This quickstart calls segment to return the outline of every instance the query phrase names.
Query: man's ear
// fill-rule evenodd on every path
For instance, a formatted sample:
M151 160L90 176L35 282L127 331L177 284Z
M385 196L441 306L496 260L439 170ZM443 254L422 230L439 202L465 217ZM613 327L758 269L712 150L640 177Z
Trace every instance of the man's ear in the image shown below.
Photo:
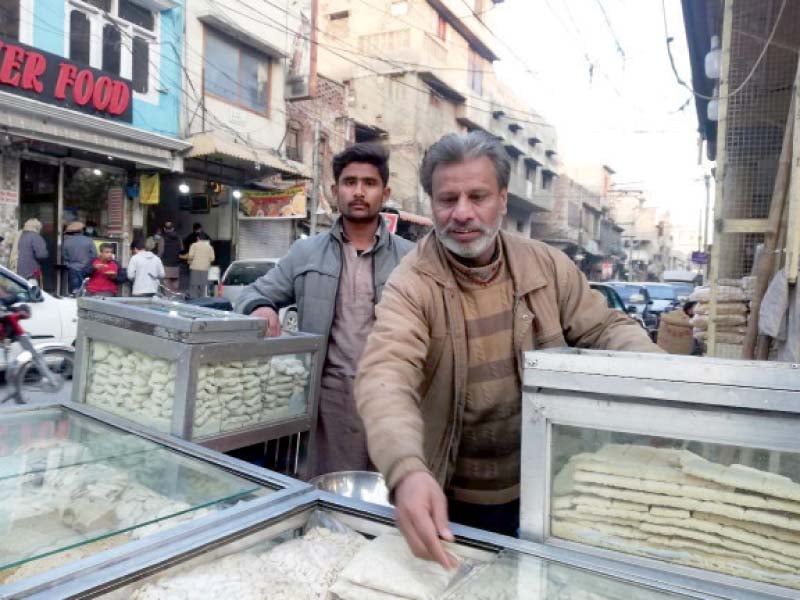
M391 188L387 186L387 187L384 188L383 193L382 201L382 205L387 201L388 201L391 196Z
M332 184L331 187L331 193L333 198L337 199L337 205L338 203L338 188L337 184Z
M501 208L501 214L505 216L507 213L507 197L508 193L507 189L500 190Z

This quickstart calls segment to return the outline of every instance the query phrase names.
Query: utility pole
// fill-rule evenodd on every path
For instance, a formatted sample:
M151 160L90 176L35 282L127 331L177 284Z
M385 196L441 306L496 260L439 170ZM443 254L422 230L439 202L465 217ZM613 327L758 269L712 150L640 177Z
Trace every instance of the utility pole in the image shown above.
M317 231L317 214L319 203L320 169L320 151L321 129L319 120L316 120L314 126L314 135L312 161L312 181L311 200L310 229L309 234L313 236Z
M708 235L710 203L710 174L706 173L704 177L705 181L706 196L703 241L703 245L700 251L706 252L709 244Z

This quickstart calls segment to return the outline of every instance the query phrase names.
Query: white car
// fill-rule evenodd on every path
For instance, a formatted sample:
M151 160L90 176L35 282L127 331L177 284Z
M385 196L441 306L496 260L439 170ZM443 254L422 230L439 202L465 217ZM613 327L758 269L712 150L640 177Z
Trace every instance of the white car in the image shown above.
M232 262L223 275L217 289L217 295L230 301L233 306L238 297L246 286L250 285L277 265L279 258L266 258L264 259L245 259ZM297 316L296 307L291 306L281 309L279 314L282 327L285 331L297 332Z
M27 281L12 271L0 266L0 286L5 294L17 297L19 302L29 304L31 311L31 318L22 321L22 327L29 333L35 345L58 344L72 347L76 341L77 327L77 307L76 300L72 298L58 298L43 291L36 285ZM20 351L18 344L11 345L9 359L13 360ZM0 349L0 370L6 369L6 357Z

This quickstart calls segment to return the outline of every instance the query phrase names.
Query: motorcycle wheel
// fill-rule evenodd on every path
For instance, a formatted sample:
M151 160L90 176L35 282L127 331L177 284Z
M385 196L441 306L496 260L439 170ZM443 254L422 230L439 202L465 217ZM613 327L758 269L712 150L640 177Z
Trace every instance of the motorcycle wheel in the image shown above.
M74 352L58 348L43 349L41 353L51 371L61 378L62 382L72 378L74 366ZM16 379L23 392L40 391L58 391L50 389L48 382L32 359L17 368Z

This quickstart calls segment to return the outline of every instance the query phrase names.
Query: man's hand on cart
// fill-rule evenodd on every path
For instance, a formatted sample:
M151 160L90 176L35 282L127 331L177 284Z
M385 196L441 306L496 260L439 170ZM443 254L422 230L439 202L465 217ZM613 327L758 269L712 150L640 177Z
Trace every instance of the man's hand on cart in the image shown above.
M279 337L281 334L281 327L279 315L275 310L269 307L259 307L251 313L251 316L264 319L267 321L266 328L266 335L269 337Z
M447 569L455 569L458 565L457 559L445 550L442 540L453 542L454 537L448 525L447 500L438 483L428 472L416 471L405 476L395 488L395 502L397 513L397 524L404 536L413 554L419 558L436 561Z

